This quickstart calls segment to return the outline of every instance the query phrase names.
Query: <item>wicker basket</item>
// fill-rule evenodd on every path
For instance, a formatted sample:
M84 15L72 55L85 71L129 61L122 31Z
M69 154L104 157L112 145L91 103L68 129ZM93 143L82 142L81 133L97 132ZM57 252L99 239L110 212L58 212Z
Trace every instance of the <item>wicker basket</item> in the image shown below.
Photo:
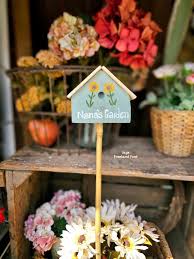
M154 243L153 248L152 254L153 258L154 259L173 259L172 253L169 246L164 234L155 224L151 223L149 223L150 226L156 228L157 232L160 237L160 242L158 243Z
M153 140L158 150L163 153L168 155L180 157L186 157L192 154L193 143L194 139L194 111L177 111L161 110L155 107L151 109L151 123L153 136Z

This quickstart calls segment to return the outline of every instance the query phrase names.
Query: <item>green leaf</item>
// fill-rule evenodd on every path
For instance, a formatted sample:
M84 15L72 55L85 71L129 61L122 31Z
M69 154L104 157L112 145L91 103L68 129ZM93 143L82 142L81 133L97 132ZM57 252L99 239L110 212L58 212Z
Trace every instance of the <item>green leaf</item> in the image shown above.
M167 35L165 44L164 57L164 64L172 64L176 63L177 59L178 56L180 51L188 28L190 17L192 10L192 0L176 0L174 4L173 10L171 16L167 31Z
M86 103L89 108L90 106L90 105L88 101L86 99Z
M153 92L149 92L148 94L147 92L146 99L140 103L139 108L142 109L147 106L152 105L156 105L158 100L157 101L157 97L155 93Z
M194 109L194 100L185 100L179 105L181 110L189 110L190 111Z
M53 232L54 232L57 237L60 237L64 229L65 231L67 223L66 220L63 218L55 217L54 220L54 225L52 227Z

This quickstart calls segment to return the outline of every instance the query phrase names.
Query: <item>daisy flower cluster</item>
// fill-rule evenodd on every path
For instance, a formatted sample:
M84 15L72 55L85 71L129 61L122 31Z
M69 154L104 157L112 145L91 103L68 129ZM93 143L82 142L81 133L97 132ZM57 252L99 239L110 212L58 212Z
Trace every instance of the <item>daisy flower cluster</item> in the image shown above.
M93 56L98 49L99 49L100 45L97 40L97 34L95 30L92 26L85 24L81 18L76 17L64 12L63 16L62 16L55 20L51 26L49 33L48 32L49 47L51 51L64 60L68 60L80 57L89 57Z
M81 203L81 196L79 192L70 190L71 191L64 191L60 190L56 192L50 202L45 203L37 209L35 214L29 215L27 220L25 221L24 232L25 236L28 240L32 242L34 249L43 256L45 252L50 250L57 239L57 237L54 232L55 222L58 219L65 219L68 225L74 222L78 218L83 217L85 204Z
M102 255L106 258L115 258L138 259L145 259L144 251L148 249L152 244L152 242L159 242L159 236L155 233L155 229L148 226L146 221L142 221L141 217L136 217L135 214L136 205L127 205L119 200L107 200L102 203L101 212L101 220L102 224L101 231L101 237ZM77 222L66 226L66 230L63 231L62 235L60 248L58 252L60 259L82 259L95 258L96 251L95 250L95 207L90 207L86 209L85 216Z

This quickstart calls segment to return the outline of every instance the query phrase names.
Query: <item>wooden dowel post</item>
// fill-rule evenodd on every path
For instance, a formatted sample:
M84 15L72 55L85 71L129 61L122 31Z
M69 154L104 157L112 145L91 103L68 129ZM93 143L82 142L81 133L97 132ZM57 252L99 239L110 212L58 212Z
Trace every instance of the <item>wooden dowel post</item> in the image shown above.
M96 259L101 259L101 245L100 241L101 225L101 203L102 183L102 174L101 170L102 166L102 148L103 128L103 124L99 123L97 124L96 125L96 133L97 137L96 146L96 210L95 221L96 241Z

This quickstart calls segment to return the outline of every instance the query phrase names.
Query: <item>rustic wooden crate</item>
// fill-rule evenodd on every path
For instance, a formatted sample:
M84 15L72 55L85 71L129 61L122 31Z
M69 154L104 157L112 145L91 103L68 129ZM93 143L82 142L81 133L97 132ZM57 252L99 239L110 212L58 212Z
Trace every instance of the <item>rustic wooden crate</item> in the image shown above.
M0 171L0 187L5 187L5 178L4 171Z
M70 174L52 173L21 171L6 171L6 177L9 211L10 232L11 242L12 258L15 259L30 258L30 244L25 238L23 232L24 222L29 213L33 213L38 206L45 201L49 201L53 193L54 192L61 188L65 190L73 189L77 189L82 192L84 200L89 205L94 205L94 200L95 180L94 176L83 175L79 174ZM165 217L169 209L169 205L173 195L173 186L171 182L164 180L151 180L122 177L110 177L105 176L103 179L103 199L119 198L127 203L138 203L139 205L138 212L145 218L154 222L159 225Z
M95 171L95 152L83 153L76 153L72 150L70 154L66 153L57 154L46 152L41 152L37 150L23 149L15 154L14 156L0 165L0 170L5 170L8 200L12 259L30 258L30 244L25 239L23 233L23 225L25 220L29 213L33 213L38 206L51 198L52 193L60 188L66 189L73 188L81 191L84 199L88 205L94 204L94 197L95 185L94 181ZM175 189L174 186L182 180L189 181L194 181L194 176L193 167L194 157L182 159L168 157L156 152L150 140L141 138L135 138L125 139L118 139L117 145L108 150L104 150L103 157L103 199L116 197L120 198L128 203L132 202L140 204L139 211L144 217L160 223L168 211L167 206L170 208L169 212L178 210L178 217L181 218L181 211L178 205L182 196L173 197L174 206L169 205ZM189 259L194 257L187 255L189 242L185 243L186 238L190 235L192 239L194 234L190 226L192 219L193 200L189 190L189 194L184 214L182 228L176 228L175 232L170 234L171 242L175 248L174 252L179 251L174 259ZM121 154L124 150L133 155L133 159L114 159L114 154ZM169 213L171 222L175 221L174 214ZM173 183L169 180L176 180ZM191 188L193 191L193 186L191 183Z

